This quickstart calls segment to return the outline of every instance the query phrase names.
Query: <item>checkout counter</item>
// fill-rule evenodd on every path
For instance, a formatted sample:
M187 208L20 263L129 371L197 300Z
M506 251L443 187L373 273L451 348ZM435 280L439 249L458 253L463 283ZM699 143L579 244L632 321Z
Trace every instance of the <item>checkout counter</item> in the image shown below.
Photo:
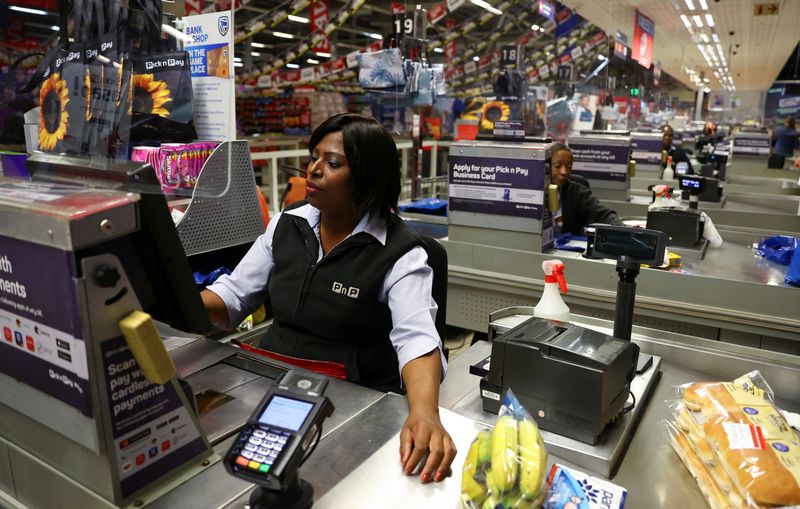
M12 334L0 343L0 504L15 507L57 507L65 504L85 508L140 507L244 507L254 486L226 473L221 460L263 395L289 367L279 361L267 360L206 336L208 329L193 289L174 229L154 240L156 224L171 225L164 201L121 190L92 191L59 185L2 183L0 213L1 265L4 292L16 294L0 299L0 318ZM440 397L442 419L460 451L452 467L454 475L444 482L421 486L417 477L401 475L397 460L399 432L407 413L406 399L331 379L326 394L337 409L327 421L318 447L301 469L302 477L314 486L317 507L328 508L380 505L384 507L459 507L460 471L468 445L480 429L493 423L496 416L482 411L478 377L469 374L469 366L488 356L489 344L478 343L451 364ZM668 410L662 404L673 384L702 379L729 379L752 369L760 368L790 410L800 406L797 382L800 368L795 357L671 333L635 328L633 339L642 351L659 356L662 375L648 406L642 406L637 430L629 434L629 444L613 453L617 474L569 449L569 440L551 448L550 462L558 461L613 480L629 490L628 507L670 506L701 501L699 491L656 427ZM159 325L163 343L121 334L118 320L142 309L161 319L198 333L188 334ZM491 332L496 335L515 326L515 315L525 316L526 310L512 310L493 315ZM576 322L610 334L608 322L576 315ZM547 146L535 144L528 149L540 156L538 167L546 165ZM528 174L543 186L547 177L534 170ZM169 365L175 365L175 376L163 377ZM541 240L546 229L526 238ZM545 436L550 445L559 439Z

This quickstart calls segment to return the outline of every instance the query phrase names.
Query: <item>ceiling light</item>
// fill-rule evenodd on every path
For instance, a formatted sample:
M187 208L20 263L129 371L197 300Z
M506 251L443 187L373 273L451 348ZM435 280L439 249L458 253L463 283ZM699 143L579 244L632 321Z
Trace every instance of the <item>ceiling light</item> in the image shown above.
M687 16L682 14L680 17L685 26L689 29L691 29L691 23Z
M480 57L476 55L477 56L473 56L473 61L477 61L476 62L480 60Z
M281 38L289 39L293 39L295 37L291 34L286 33L282 32L278 32L277 31L273 32L274 37L275 36ZM696 19L699 16L695 16Z
M9 10L30 14L43 15L49 15L48 11L38 9L34 9L23 7L13 5L9 6Z
M705 14L705 16L706 22L709 27L714 27L715 25L714 19L713 18L711 14Z
M241 57L234 57L234 62L240 62L242 61Z
M440 47L436 47L438 48L434 48L433 51L437 53L443 53L444 51L445 50Z
M296 69L300 67L298 64L291 63L287 63L286 66L287 67L289 68Z
M597 58L602 61L605 60L606 57L602 54L598 54Z
M258 52L251 52L251 56L256 57L260 57L262 54Z
M267 46L267 45L262 43L252 42L251 45L252 47L257 48L266 48Z
M314 52L317 56L325 58L329 58L331 57L331 53L316 51L318 52Z
M303 24L309 23L309 19L307 18L294 15L289 15L288 18L289 20L300 23L305 23Z
M539 31L543 33L546 31L544 27L540 27Z
M50 27L51 30L56 31L60 30L60 27L55 25L54 25Z
M375 33L364 33L369 37L378 40L382 40L383 38L383 36L379 34Z
M698 28L702 28L703 26L702 20L700 16L698 15L694 15L693 18L695 24Z
M235 62L234 65L234 67L243 67L244 65L244 64L239 62Z
M724 59L723 50L720 44L719 43L715 45L721 57L722 56Z
M492 6L484 0L469 0L475 5L481 7L486 10L496 15L502 15L503 12L496 8Z
M709 83L710 81L710 79L708 78L703 78L703 82L705 83Z
M692 0L685 0L685 2L687 7L690 11L694 11L696 9Z
M701 9L706 10L708 10L708 6L706 0L699 0L699 2Z
M533 24L531 27L532 30L537 31L540 29L540 26L536 24Z
M321 62L315 59L309 58L307 59L307 63L314 65L318 64Z
M700 35L700 39L704 42L707 43L709 42L709 38L708 37L705 33L701 33Z
M712 38L715 43L719 43L720 41L718 34L714 33L712 34Z

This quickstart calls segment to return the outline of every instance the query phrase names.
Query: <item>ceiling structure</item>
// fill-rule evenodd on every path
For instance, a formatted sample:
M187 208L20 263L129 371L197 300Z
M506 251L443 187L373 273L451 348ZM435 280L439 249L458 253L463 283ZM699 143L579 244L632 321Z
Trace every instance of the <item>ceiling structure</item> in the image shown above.
M716 50L705 14L710 14L736 91L765 91L769 89L800 40L800 1L795 0L561 0L562 3L610 34L621 32L632 40L636 8L655 22L654 58L660 61L663 70L688 85L692 85L687 69L693 70L699 75L702 70L710 80L709 87L715 89L721 88L712 68L698 49L698 45L707 45L700 34L705 34ZM778 13L769 15L767 9L761 7L762 15L755 15L757 4L778 4ZM691 35L680 16L686 15L692 29ZM698 15L702 28L697 26L694 15Z

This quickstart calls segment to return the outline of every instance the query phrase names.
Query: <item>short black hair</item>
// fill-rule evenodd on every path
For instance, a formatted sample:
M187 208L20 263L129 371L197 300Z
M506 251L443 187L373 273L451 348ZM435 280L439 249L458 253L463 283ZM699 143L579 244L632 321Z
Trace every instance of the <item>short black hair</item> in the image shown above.
M554 155L558 152L564 150L570 152L571 155L573 150L566 145L561 143L554 143L552 146L552 150L551 154Z
M392 137L379 121L371 117L347 113L332 116L320 124L313 132L309 141L309 152L313 151L317 144L328 134L342 132L345 155L351 174L351 186L355 203L359 214L368 213L374 217L386 219L391 210L396 210L401 187L400 176L400 162L396 145Z
M666 124L662 125L661 129L662 135L666 129L671 129L669 130L673 132L674 135L674 129L669 124Z

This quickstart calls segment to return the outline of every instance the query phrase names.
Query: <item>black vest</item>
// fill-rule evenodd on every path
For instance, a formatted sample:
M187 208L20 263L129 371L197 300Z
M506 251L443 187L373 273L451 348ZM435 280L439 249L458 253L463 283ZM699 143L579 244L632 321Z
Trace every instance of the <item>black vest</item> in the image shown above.
M308 359L332 361L344 364L348 380L381 391L400 391L400 377L397 356L389 338L393 320L388 305L378 300L386 274L399 258L422 241L395 215L390 213L385 246L367 232L361 232L346 239L329 252L317 263L319 243L313 230L305 218L283 213L279 219L274 235L272 249L275 264L269 284L269 294L274 316L273 324L261 342L261 347L277 353Z

